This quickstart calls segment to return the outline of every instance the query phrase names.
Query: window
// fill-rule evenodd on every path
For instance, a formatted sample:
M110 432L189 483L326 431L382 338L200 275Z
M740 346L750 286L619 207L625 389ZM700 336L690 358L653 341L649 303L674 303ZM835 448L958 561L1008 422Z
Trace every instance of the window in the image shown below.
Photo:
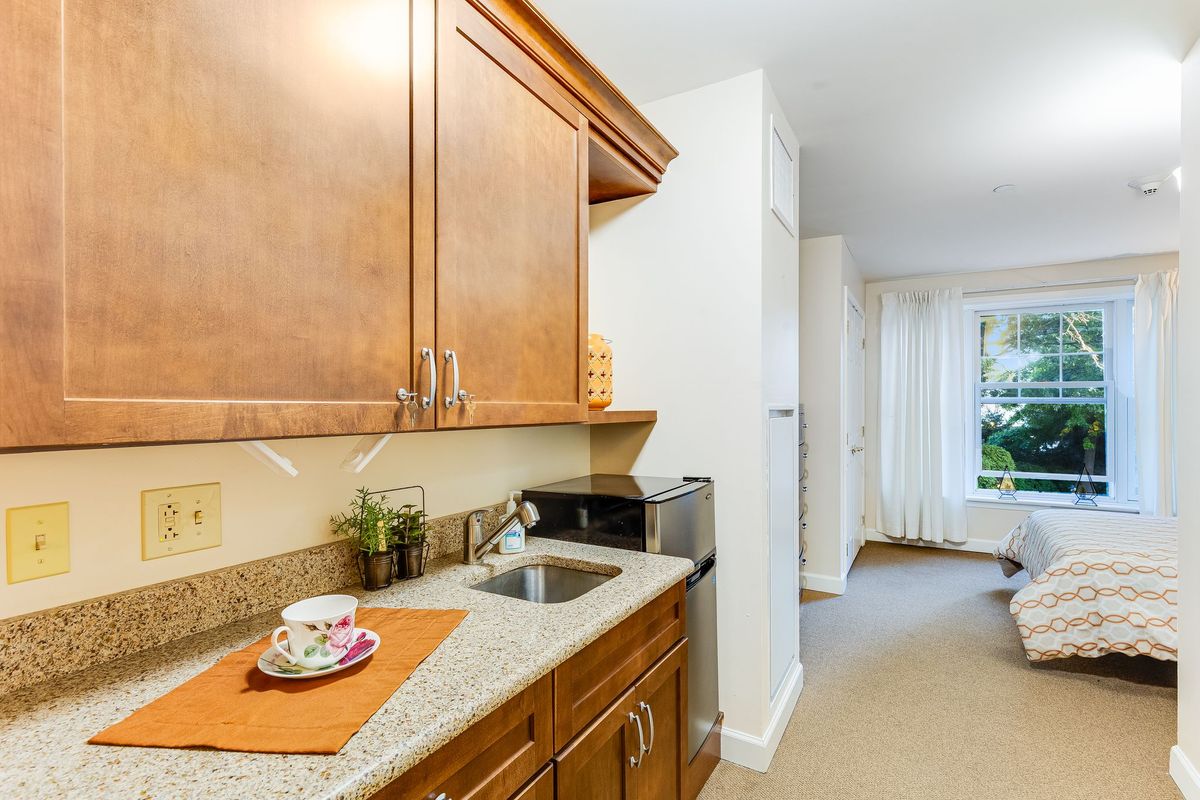
M975 383L972 432L974 459L972 483L981 495L991 496L1006 468L1012 473L1020 497L1061 495L1071 497L1082 474L1090 475L1100 500L1130 502L1137 498L1132 442L1131 363L1132 323L1131 300L1123 298L1045 306L980 307L973 312L975 339Z

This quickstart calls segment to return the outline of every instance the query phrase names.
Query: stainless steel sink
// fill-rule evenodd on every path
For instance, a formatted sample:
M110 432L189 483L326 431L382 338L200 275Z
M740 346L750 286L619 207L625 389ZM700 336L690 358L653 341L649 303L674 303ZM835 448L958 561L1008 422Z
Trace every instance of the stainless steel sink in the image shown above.
M581 596L611 579L613 576L551 565L530 565L506 572L470 587L478 590L537 603L548 604L567 602Z

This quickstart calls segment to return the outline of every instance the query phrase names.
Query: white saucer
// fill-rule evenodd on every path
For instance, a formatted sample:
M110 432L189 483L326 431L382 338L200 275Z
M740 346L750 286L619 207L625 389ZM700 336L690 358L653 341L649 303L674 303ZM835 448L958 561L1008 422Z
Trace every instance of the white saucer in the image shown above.
M328 666L314 669L291 664L272 645L261 655L257 663L258 669L265 674L275 677L290 679L304 679L325 676L341 671L360 663L369 657L378 649L381 639L377 633L363 628L355 628L350 648L342 660Z

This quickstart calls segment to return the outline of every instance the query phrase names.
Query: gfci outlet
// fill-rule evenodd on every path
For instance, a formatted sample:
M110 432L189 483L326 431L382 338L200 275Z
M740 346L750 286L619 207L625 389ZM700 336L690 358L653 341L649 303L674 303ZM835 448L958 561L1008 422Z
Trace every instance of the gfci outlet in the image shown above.
M142 491L142 559L147 560L219 546L221 542L221 508L219 483L194 485Z

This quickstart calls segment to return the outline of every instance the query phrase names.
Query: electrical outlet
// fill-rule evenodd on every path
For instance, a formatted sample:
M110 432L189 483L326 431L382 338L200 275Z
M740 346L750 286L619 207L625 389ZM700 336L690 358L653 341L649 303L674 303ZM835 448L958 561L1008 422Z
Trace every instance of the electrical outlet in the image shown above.
M69 545L69 504L65 502L58 503L11 508L6 511L7 569L7 580L9 584L70 572Z
M212 483L150 490L141 492L142 510L142 559L147 560L219 546L221 542L220 483Z

